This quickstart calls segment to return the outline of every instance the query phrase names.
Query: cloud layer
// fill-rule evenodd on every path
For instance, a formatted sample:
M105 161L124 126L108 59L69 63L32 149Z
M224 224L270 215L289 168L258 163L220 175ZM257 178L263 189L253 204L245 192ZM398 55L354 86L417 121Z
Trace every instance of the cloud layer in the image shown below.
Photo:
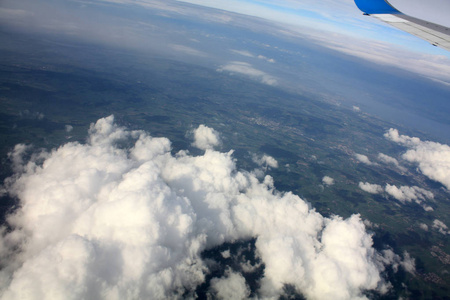
M361 299L365 290L385 291L387 286L380 275L385 264L394 262L373 249L371 236L358 215L345 219L338 217L324 218L295 194L276 192L271 176L266 176L261 183L252 172L237 171L231 152L223 153L212 149L213 142L199 144L206 152L201 156L191 156L185 151L172 155L169 139L154 138L142 131L129 131L114 124L114 119L111 115L92 124L86 144L68 143L54 150L35 155L27 162L18 158L14 160L16 173L4 183L6 191L20 200L19 208L7 218L10 229L2 226L0 242L0 292L3 299L151 299L174 298L193 296L197 286L205 281L208 266L200 255L203 251L227 242L255 238L257 253L265 266L258 297L276 297L282 294L285 284L289 284L308 298L317 299ZM216 295L248 296L249 291L244 276L230 271L222 277L210 280L210 292ZM19 145L12 157L19 157L27 148ZM196 132L207 132L206 137L213 131L204 126ZM194 143L199 143L205 135L200 134Z

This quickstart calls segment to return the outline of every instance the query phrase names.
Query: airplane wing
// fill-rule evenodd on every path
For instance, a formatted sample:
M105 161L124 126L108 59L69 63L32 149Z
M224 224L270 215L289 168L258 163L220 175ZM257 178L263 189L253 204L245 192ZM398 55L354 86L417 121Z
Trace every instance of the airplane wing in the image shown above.
M370 15L391 25L425 40L429 42L433 45L444 49L450 51L450 29L446 26L417 18L403 13L392 4L393 1L383 0L354 0L357 7L366 15ZM447 12L450 19L450 11ZM439 8L433 7L430 9L437 9Z

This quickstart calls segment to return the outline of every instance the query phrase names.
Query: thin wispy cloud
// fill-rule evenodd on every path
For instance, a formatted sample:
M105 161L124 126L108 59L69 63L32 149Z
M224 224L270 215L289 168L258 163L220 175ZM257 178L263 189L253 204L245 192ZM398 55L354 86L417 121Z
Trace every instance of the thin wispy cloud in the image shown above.
M231 74L238 74L247 76L262 83L269 85L277 85L277 79L267 73L255 68L250 64L245 62L237 61L232 61L222 66L217 69L218 72L227 72Z
M204 57L208 56L208 54L206 53L193 48L185 45L175 44L171 44L173 45L169 45L169 47L178 52L180 52L189 55Z
M394 166L402 172L406 172L407 170L405 167L401 166L397 159L382 153L379 153L378 156L378 160L383 163L392 165Z

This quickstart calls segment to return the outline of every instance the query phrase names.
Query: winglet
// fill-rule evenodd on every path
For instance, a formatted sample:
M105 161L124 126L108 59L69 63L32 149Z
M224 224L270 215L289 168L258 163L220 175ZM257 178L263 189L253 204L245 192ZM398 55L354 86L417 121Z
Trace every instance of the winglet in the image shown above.
M400 14L401 12L396 9L387 2L388 1L382 0L354 0L356 5L363 13L368 14Z

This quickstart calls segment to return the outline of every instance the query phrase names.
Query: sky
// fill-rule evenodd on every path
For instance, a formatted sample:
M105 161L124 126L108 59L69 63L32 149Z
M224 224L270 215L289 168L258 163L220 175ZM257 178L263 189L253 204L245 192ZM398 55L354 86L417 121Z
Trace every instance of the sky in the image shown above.
M439 49L437 50L433 47L429 47L428 43L404 33L402 33L377 20L362 15L362 13L356 6L353 0L336 0L314 1L310 0L294 1L267 1L242 0L222 1L200 0L177 0L179 1L211 7L259 17L279 22L286 23L293 26L306 26L318 29L360 37L389 42L405 46L409 49L434 54L447 55L447 51ZM392 3L413 16L422 17L430 19L429 15L434 13L428 13L421 1L407 1L397 0ZM436 0L427 4L439 7L438 11L443 12L447 11L448 4ZM444 12L436 20L446 25L447 19Z

